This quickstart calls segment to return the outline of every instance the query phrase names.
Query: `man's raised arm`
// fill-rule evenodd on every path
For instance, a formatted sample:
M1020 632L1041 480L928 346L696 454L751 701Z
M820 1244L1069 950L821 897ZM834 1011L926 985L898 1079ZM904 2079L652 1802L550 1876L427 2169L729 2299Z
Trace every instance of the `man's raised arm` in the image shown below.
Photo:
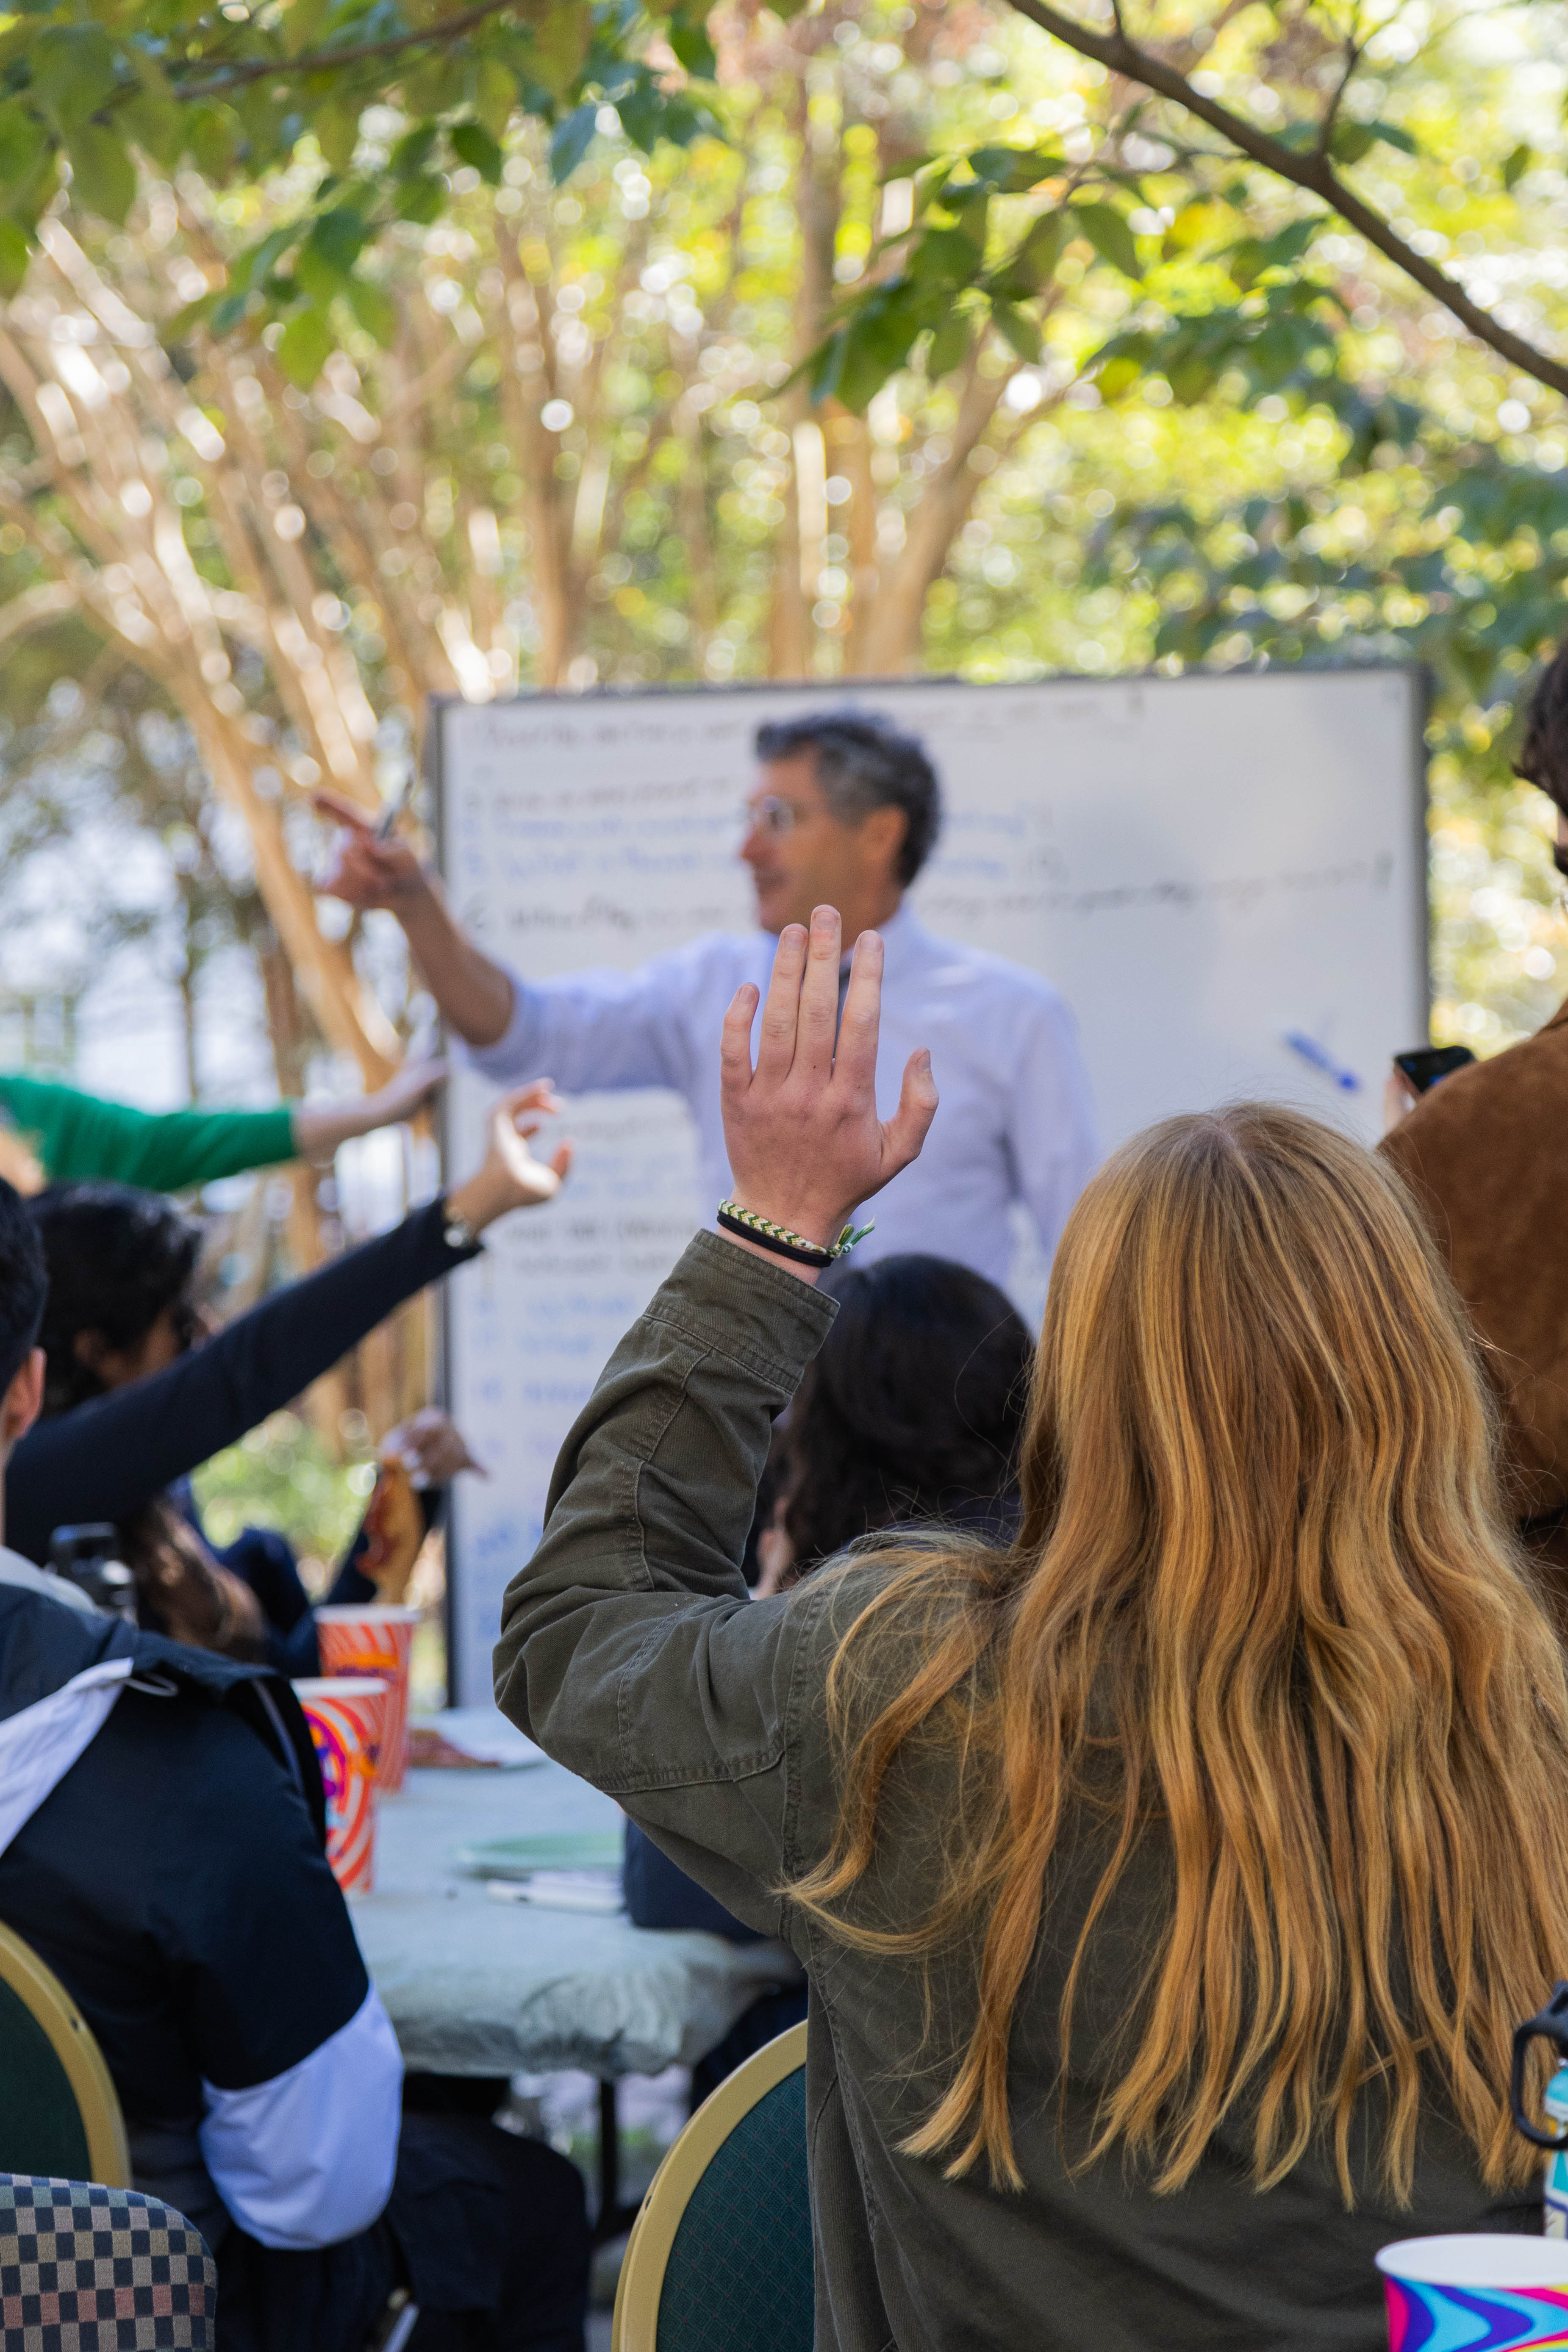
M445 1020L468 1045L480 1048L494 1045L505 1034L512 1015L513 990L510 976L468 939L453 916L437 881L426 872L410 846L395 835L381 839L373 815L340 795L324 791L314 795L317 808L339 825L335 862L317 887L358 909L384 908L395 914L405 930L411 950Z

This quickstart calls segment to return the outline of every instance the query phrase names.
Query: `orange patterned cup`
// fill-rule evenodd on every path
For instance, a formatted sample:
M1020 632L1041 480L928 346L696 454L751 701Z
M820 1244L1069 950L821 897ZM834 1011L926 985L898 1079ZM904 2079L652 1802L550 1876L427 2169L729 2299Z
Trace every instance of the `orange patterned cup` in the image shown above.
M392 1791L401 1787L408 1757L408 1690L413 1634L422 1614L416 1607L345 1604L319 1608L315 1615L322 1674L333 1677L369 1675L387 1683L386 1715L376 1778L379 1789Z
M292 1685L308 1722L320 1762L326 1799L328 1861L344 1894L369 1893L374 1880L375 1780L389 1695L389 1685L378 1678L355 1676L300 1679Z

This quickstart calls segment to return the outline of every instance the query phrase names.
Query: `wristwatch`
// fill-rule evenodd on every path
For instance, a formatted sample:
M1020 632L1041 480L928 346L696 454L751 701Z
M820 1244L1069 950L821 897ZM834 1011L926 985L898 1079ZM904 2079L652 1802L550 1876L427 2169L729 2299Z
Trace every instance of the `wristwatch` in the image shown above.
M442 1236L447 1246L453 1250L476 1249L482 1247L480 1237L464 1214L447 1206Z

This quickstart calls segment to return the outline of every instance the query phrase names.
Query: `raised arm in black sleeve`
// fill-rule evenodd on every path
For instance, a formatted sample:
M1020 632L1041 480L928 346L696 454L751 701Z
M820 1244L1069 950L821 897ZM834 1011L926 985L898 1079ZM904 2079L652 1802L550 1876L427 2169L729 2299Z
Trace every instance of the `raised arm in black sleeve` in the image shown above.
M445 1241L446 1205L438 1200L411 1215L391 1232L360 1246L258 1305L163 1371L36 1425L13 1451L5 1475L5 1541L31 1560L45 1561L52 1529L65 1522L119 1520L293 1398L404 1300L477 1254L475 1247L453 1248Z

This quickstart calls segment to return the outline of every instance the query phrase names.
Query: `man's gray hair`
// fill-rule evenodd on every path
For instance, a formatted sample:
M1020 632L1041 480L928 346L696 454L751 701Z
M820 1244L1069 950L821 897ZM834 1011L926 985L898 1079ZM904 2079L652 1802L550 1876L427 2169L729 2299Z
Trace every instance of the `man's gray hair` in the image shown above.
M919 739L900 730L889 719L850 705L760 726L755 736L755 754L764 761L784 760L809 751L815 754L816 777L836 816L852 821L885 805L904 810L909 823L899 862L899 881L906 886L913 880L933 847L941 824L941 793L937 775Z

